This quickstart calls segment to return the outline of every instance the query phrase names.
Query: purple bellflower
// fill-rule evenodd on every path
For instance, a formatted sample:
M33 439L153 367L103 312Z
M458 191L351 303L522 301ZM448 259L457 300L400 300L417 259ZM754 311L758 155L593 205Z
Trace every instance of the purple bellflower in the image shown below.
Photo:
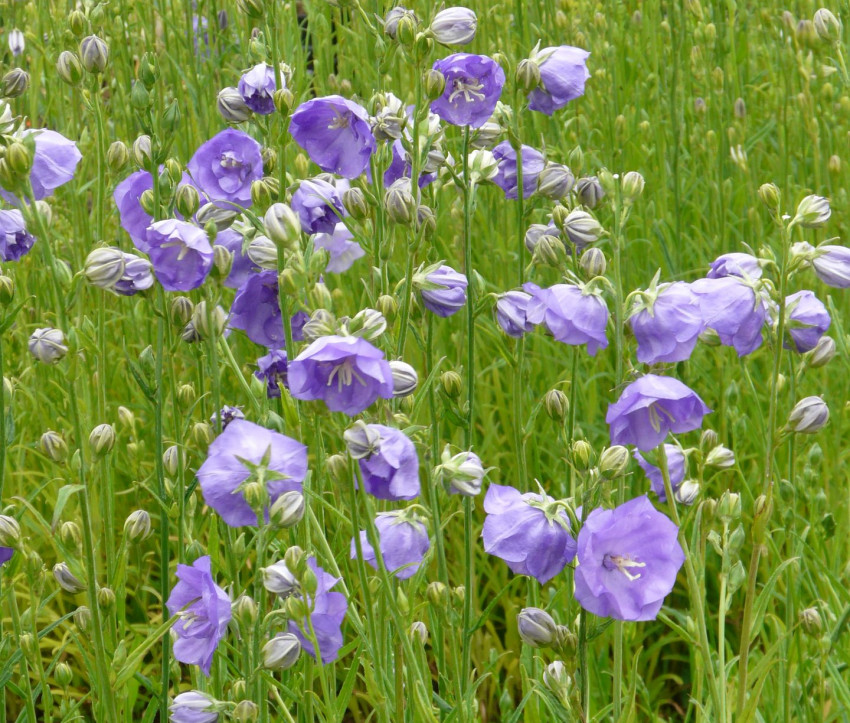
M499 325L508 336L518 338L533 330L534 326L527 318L528 305L532 297L526 291L512 290L500 295L496 303L496 319Z
M302 181L292 197L291 204L292 209L298 214L302 228L307 234L324 233L333 233L341 217L346 215L340 196L335 186L322 179L316 178Z
M274 93L276 89L276 81L274 67L265 63L260 63L241 76L238 85L238 90L245 104L253 111L261 115L268 115L274 113L275 109L274 100Z
M611 444L633 445L642 451L652 450L662 442L669 432L683 433L697 429L701 426L703 416L711 411L696 393L677 379L648 374L631 383L625 388L617 402L609 405L605 420L609 424Z
M505 560L513 573L531 576L543 585L557 575L575 557L576 543L570 532L569 519L564 511L557 508L557 503L550 497L533 493L522 494L512 487L490 484L484 502L484 509L487 514L482 533L485 552Z
M549 115L584 94L586 81L591 77L585 63L590 53L582 49L570 46L546 47L534 53L532 60L538 64L540 72L540 85L528 94L529 109Z
M233 254L233 259L230 273L223 283L227 287L233 289L239 289L251 274L259 272L260 268L253 263L246 253L243 253L243 236L234 230L230 228L219 230L215 238L215 245L223 246Z
M509 141L503 141L493 148L492 153L498 163L496 175L490 180L503 190L507 199L514 200L518 198L518 168L516 152ZM545 163L543 153L529 146L523 145L521 149L523 198L528 198L535 192L539 175L544 167Z
M767 306L760 294L756 292L752 286L741 278L733 275L720 278L699 279L691 284L691 290L697 295L703 320L706 326L716 331L723 345L734 347L739 356L744 356L752 352L763 343L762 331L767 317Z
M408 154L401 140L397 138L392 145L392 158L391 163L384 174L384 184L385 188L389 188L394 182L402 178L410 178L412 171L412 165ZM419 188L424 188L435 180L438 175L435 173L420 173L418 183ZM406 130L404 135L409 135Z
M142 208L140 201L141 196L145 191L153 188L153 182L151 174L147 171L140 170L133 173L118 184L114 191L113 198L118 209L121 227L128 233L134 244L140 250L146 253L147 245L147 230L153 222L153 217Z
M637 357L640 362L650 364L661 362L679 362L689 359L704 328L699 302L686 282L675 282L657 287L657 296L654 290L650 290L632 311L629 322L638 344Z
M73 179L78 164L82 156L75 143L55 131L44 129L28 129L23 131L24 136L33 135L35 143L30 179L35 200L39 200L52 195L55 189Z
M369 435L378 439L370 453L357 459L365 490L377 498L396 501L413 499L420 493L419 464L415 445L404 433L397 429L377 424L365 425Z
M271 349L268 354L262 357L257 360L258 369L255 373L255 377L266 382L267 398L280 398L281 394L281 386L288 387L287 368L287 356L285 351Z
M4 565L7 562L11 559L14 553L14 549L9 547L4 547L0 546L0 566Z
M523 289L531 295L527 309L527 320L534 325L544 324L557 341L570 345L578 345L587 344L588 353L594 357L598 349L607 348L606 328L609 314L604 300L597 294L584 292L579 286L567 284L557 284L546 289L529 282L523 285Z
M654 620L661 608L665 597L671 592L685 557L677 539L678 529L674 523L655 509L644 494L611 510L599 508L589 514L578 535L577 566L575 572L575 597L584 609L598 616L628 621Z
M438 316L445 318L454 314L464 306L467 300L466 289L469 283L466 276L445 265L441 265L440 267L423 276L419 283L423 306Z
M489 120L501 95L505 80L504 72L497 62L486 56L462 53L457 53L435 62L433 68L444 75L446 82L444 93L432 103L431 110L445 121L453 125L479 128Z
M364 256L365 252L357 241L353 240L353 235L343 222L338 222L332 233L319 233L312 238L315 248L322 248L328 251L330 256L326 271L330 273L342 273L348 270L356 260Z
M254 342L272 349L282 348L286 342L279 301L277 273L273 271L265 271L260 273L250 275L236 293L230 311L230 326L243 331Z
M387 571L394 574L399 579L407 579L415 574L430 546L427 528L418 516L409 514L404 510L377 514L375 521L375 527L378 534L381 555ZM373 569L378 569L376 553L369 542L366 531L360 531L359 536L364 559ZM356 542L352 538L350 548L351 559L356 559Z
M192 179L202 193L206 195L214 204L227 208L233 203L245 208L251 205L251 183L263 177L263 164L260 144L241 130L228 128L200 146L187 164L187 168Z
M850 248L836 245L821 245L814 254L811 263L818 278L826 285L837 288L850 288Z
M316 562L315 558L311 556L307 563L317 578L317 586L315 594L311 596L307 595L306 600L309 612L307 617L300 621L290 620L288 624L289 631L297 637L303 648L316 660L320 660L323 665L335 661L343 644L341 626L349 604L342 593L330 591L342 579L325 572ZM311 629L319 649L317 654Z
M686 469L686 458L682 449L677 444L664 444L665 451L672 490L675 492L684 480ZM661 469L649 463L636 449L633 456L650 481L652 490L661 502L666 502L666 492Z
M284 492L301 490L303 480L307 472L307 453L304 445L286 436L242 419L234 419L210 445L206 459L196 473L206 504L216 511L228 525L233 527L258 525L257 513L245 499L242 490L247 483L258 482L265 487L271 505ZM264 516L268 520L268 508Z
M707 278L720 278L730 276L737 276L743 278L747 278L756 279L762 276L762 268L758 259L750 254L739 252L731 252L720 256L710 265L710 269L707 274Z
M197 559L191 566L178 564L176 573L179 581L172 590L166 605L170 615L179 617L173 628L178 637L173 649L175 658L182 663L197 665L209 677L213 655L216 648L225 635L231 616L231 602L224 590L216 585L212 576L209 555Z
M824 335L831 325L831 318L824 304L810 291L805 290L792 294L786 298L786 328L791 344L785 339L784 344L786 348L792 348L800 354L814 349L820 339Z
M27 231L23 217L19 210L0 210L0 259L7 262L18 260L29 252L36 240L34 236Z
M157 278L166 291L189 291L202 285L213 265L214 254L205 231L190 223L172 219L154 222L149 228L146 237L146 249L141 249L149 255Z
M177 694L169 708L169 723L216 723L219 719L215 701L205 694L199 691L192 690Z

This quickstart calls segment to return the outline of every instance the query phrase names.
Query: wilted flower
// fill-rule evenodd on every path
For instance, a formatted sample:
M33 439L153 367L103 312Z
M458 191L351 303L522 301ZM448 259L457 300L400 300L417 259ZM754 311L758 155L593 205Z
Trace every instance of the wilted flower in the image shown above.
M672 589L685 557L677 538L678 527L664 515L656 510L644 494L611 510L599 508L589 513L578 535L577 546L578 565L575 571L575 597L583 608L598 616L630 621L655 620L665 598Z
M591 76L585 64L590 53L582 49L570 46L548 47L533 53L531 58L540 68L540 86L531 91L528 96L530 109L550 115L555 111L563 107L570 101L584 94L586 81Z
M178 564L177 573L178 582L172 590L166 604L170 615L179 617L173 628L178 637L173 649L175 658L182 663L198 665L205 674L209 676L213 655L217 646L226 633L227 626L231 619L231 602L224 590L216 585L211 573L210 556L201 556L191 566Z
M237 129L229 128L222 131L200 146L187 164L187 170L200 191L218 206L227 208L233 203L246 208L251 205L251 184L263 177L263 164L260 144L245 133Z
M342 216L346 215L340 196L335 186L319 178L302 181L292 197L291 207L298 215L303 230L308 234L323 233L333 233Z
M689 283L675 282L670 284L663 284L657 288L657 293L651 290L646 296L640 296L637 305L633 308L628 321L638 342L637 353L638 361L649 364L661 362L676 362L688 360L704 327L698 298L692 293Z
M686 469L686 458L681 447L675 444L663 444L666 457L671 486L674 493L684 480ZM651 488L661 502L666 502L666 492L661 469L650 463L636 449L633 456L651 482Z
M445 265L441 265L436 269L420 276L414 282L420 289L423 305L429 310L443 318L451 316L461 309L467 301L466 290L468 283L466 276Z
M251 340L270 349L283 348L285 341L285 335L280 307L277 274L272 270L249 275L237 292L230 310L230 327L244 331Z
M763 272L759 259L750 254L738 252L732 252L719 256L716 260L711 263L707 278L720 278L730 276L737 276L745 279L749 278L753 279L760 278Z
M419 469L418 457L413 442L400 430L377 424L365 425L365 432L372 440L371 449L357 459L361 474L364 488L367 492L380 499L393 500L409 500L415 498L420 492Z
M290 392L295 399L310 400L322 399L331 411L340 411L350 416L356 415L372 404L379 397L389 400L393 395L393 382L391 370L382 352L366 340L358 337L329 335L319 338L289 362L288 372Z
M549 647L557 640L557 624L550 614L539 608L532 607L530 608L523 608L517 616L517 625L518 633L523 643L534 648Z
M286 436L242 419L234 419L210 445L206 459L199 469L197 475L205 502L218 513L229 526L254 526L258 524L257 514L244 496L245 486L257 482L264 488L269 504L286 491L299 490L307 471L306 446ZM268 519L267 504L264 514Z
M332 233L318 233L313 236L313 243L316 248L322 248L328 251L330 256L328 264L325 270L330 273L342 273L348 270L356 260L364 256L365 252L357 241L353 240L354 236L343 222L338 222Z
M314 645L313 633L318 646L321 663L326 664L335 660L343 643L341 625L349 604L342 593L329 591L340 579L329 574L319 567L314 557L310 557L306 563L316 576L317 584L316 593L304 596L310 613L301 621L290 619L288 625L289 631L297 637L303 647L310 655L319 660Z
M485 551L504 560L513 572L534 577L543 585L560 572L575 557L576 543L570 533L569 519L564 511L556 507L557 503L550 497L532 493L522 494L514 488L490 483L484 502L484 509L487 514L482 533Z
M786 298L786 329L796 352L803 353L814 349L820 339L829 328L831 323L831 318L824 304L815 296L813 292L804 290L793 294ZM784 340L785 347L789 347L788 341Z
M527 318L527 310L531 295L525 291L513 290L500 295L496 303L496 319L499 325L508 336L518 338L533 330L534 326Z
M240 79L238 85L238 90L243 100L248 107L255 112L262 115L268 115L274 113L275 109L274 100L274 93L276 89L276 81L274 67L265 63L260 63L244 74Z
M286 352L281 350L271 349L268 354L262 357L257 360L258 370L254 373L257 378L266 382L267 394L267 398L279 398L281 394L280 386L288 387L287 374L287 357Z
M518 199L518 167L516 151L511 145L509 141L503 141L493 148L493 156L498 162L497 171L491 181L503 190L507 199ZM529 146L523 145L521 149L523 198L529 198L537 188L538 178L544 167L545 163L543 153Z
M192 224L178 220L170 219L153 223L148 229L145 239L145 248L139 248L150 256L156 276L166 291L188 291L199 287L204 281L212 268L214 257L213 251L205 231Z
M27 231L23 217L19 210L0 210L0 258L4 261L16 261L29 252L36 240L34 236Z
M419 516L407 511L380 513L376 516L374 523L378 535L381 554L385 568L399 579L406 579L415 574L430 546L427 529ZM368 539L367 531L359 531L360 541L364 561L374 568L378 569L376 554ZM356 559L356 541L352 538L350 546L350 559Z
M443 74L446 80L444 93L432 103L431 110L445 121L453 125L478 128L488 121L492 115L501 94L505 79L504 70L492 59L487 56L459 53L434 62L433 68Z
M371 156L378 147L370 127L368 114L362 106L338 95L331 95L310 100L300 105L292 115L289 130L293 138L307 153L312 161L325 171L338 174L346 178L356 178L368 168Z
M570 345L578 345L587 344L588 353L593 357L599 349L607 348L606 328L608 319L608 310L604 300L597 294L584 292L579 286L567 284L557 284L545 290L530 282L523 285L524 290L531 295L527 308L527 321L533 324L544 324L557 341Z
M48 327L36 329L29 338L28 344L28 348L30 352L37 360L47 364L52 364L60 360L66 355L68 348L65 344L65 338L63 332L58 329Z
M219 716L216 705L216 701L203 692L194 690L181 693L176 696L169 708L169 723L217 723Z
M767 316L767 308L765 302L752 286L736 275L719 278L699 279L691 284L691 290L697 295L703 320L706 326L716 331L722 344L734 347L739 356L747 355L759 347L763 341L762 332Z
M477 17L473 11L464 7L449 7L437 13L432 20L429 29L435 40L439 43L446 45L466 45L474 39L477 27Z
M817 248L811 263L817 276L821 281L829 286L839 288L850 288L850 248L836 245L824 245Z
M610 404L606 416L606 421L610 427L610 437L612 444L635 445L640 451L649 451L658 446L670 432L683 433L697 429L701 426L703 416L711 411L694 391L681 382L673 378L649 374L639 378L627 386L616 403Z

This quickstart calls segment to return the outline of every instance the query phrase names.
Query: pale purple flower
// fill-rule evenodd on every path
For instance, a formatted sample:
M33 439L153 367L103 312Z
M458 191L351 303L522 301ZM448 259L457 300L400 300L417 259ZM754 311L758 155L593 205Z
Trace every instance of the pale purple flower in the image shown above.
M374 521L379 540L381 554L385 568L399 579L408 579L416 573L430 545L427 529L420 518L396 511L378 514ZM378 569L376 553L369 541L366 531L360 531L359 535L364 560L373 568ZM356 544L353 538L350 545L350 559L356 559Z
M263 177L263 164L260 144L241 130L228 128L200 146L187 164L188 171L199 190L218 206L227 207L234 203L245 208L251 205L251 183Z
M392 159L390 165L384 173L384 185L387 189L395 182L402 178L410 178L412 171L412 164L401 140L395 140L392 145ZM418 187L424 188L435 180L438 174L434 173L421 173L421 167L418 182ZM409 135L406 130L405 135Z
M524 291L512 290L500 295L496 303L496 318L499 325L508 336L518 338L533 330L534 326L527 318L527 311L529 302L532 298L530 294Z
M378 397L389 399L393 397L393 382L391 369L382 352L365 339L359 337L330 335L317 339L289 363L288 376L291 394L294 398L304 400L323 400L331 411L339 411L351 416L358 414L375 402Z
M654 300L642 300L629 318L629 323L638 343L637 358L641 363L654 364L660 362L679 362L689 359L700 335L705 329L698 299L692 292L689 284L680 281L659 286Z
M330 256L326 271L330 273L342 273L348 270L356 260L364 256L365 252L357 241L353 240L354 236L344 223L338 222L332 233L319 233L313 236L313 243L316 248L322 248L328 251Z
M250 275L237 292L230 310L230 318L229 325L233 328L242 330L254 342L272 349L280 348L285 345L285 336L280 307L277 273L273 271L266 271Z
M763 341L762 332L767 316L767 307L761 296L746 282L738 276L726 276L728 277L699 279L691 284L691 289L698 297L701 315L706 326L716 331L723 345L734 347L739 356L747 355L759 347Z
M178 564L176 574L179 581L172 590L166 605L171 616L179 616L173 627L178 637L173 648L175 658L182 663L197 665L209 677L213 655L217 646L224 636L231 618L231 602L224 590L216 585L212 576L209 556L201 556L191 566Z
M370 434L377 433L378 439L376 447L372 453L359 459L358 462L365 490L377 498L396 501L414 499L420 492L419 469L418 457L413 442L400 430L377 424L366 425Z
M424 306L438 316L445 318L454 314L464 306L467 300L466 291L468 284L467 277L448 266L444 264L424 277L424 283L421 289L422 302Z
M529 109L549 115L584 94L586 81L591 77L585 63L590 53L582 49L570 46L546 47L536 53L534 59L540 67L540 85L528 94Z
M807 352L814 349L820 339L831 326L831 318L824 304L811 291L805 290L790 295L786 299L786 329L795 350L800 353ZM787 348L791 348L786 338L783 343Z
M444 94L432 103L431 110L447 122L453 125L477 128L485 124L491 117L501 94L505 81L505 74L497 62L486 56L462 53L457 53L435 62L433 67L445 76L446 82Z
M300 621L289 619L288 630L298 638L304 650L324 665L336 660L343 643L341 626L347 610L348 604L344 594L330 591L341 579L327 573L316 562L315 558L311 556L306 563L316 576L317 584L316 593L312 596L305 596L309 612L307 617ZM313 634L318 645L318 657L315 649Z
M274 67L265 63L260 63L241 76L238 85L238 90L246 105L254 112L263 115L274 114L275 108L273 95L276 89L276 81Z
M633 445L642 451L652 450L663 442L669 431L678 434L695 430L701 426L703 416L711 411L696 393L677 379L650 374L637 379L626 387L617 402L609 405L605 420L609 424L611 444Z
M531 295L527 308L527 321L535 325L544 324L557 341L570 345L578 345L587 344L587 352L594 357L598 349L607 348L606 328L609 314L607 306L601 297L593 293L585 294L579 286L567 284L557 284L546 289L529 282L523 285L523 289Z
M112 290L121 295L130 296L152 287L154 283L151 263L147 260L134 254L125 252L123 255L124 259L124 273L112 287Z
M23 137L33 135L35 143L30 179L35 200L39 200L52 195L55 189L73 179L78 164L82 156L75 143L55 131L44 129L27 129L22 132ZM13 198L10 193L6 199Z
M0 210L0 259L7 262L18 260L29 252L37 239L27 231L23 217L19 210Z
M630 621L654 620L661 608L665 597L671 592L685 557L677 538L678 528L669 518L657 511L644 494L611 510L597 508L589 514L578 535L577 566L575 570L575 598L584 609L598 616Z
M210 419L210 423L215 428L218 424L220 418L221 420L221 430L224 431L230 423L236 420L244 420L245 416L241 408L237 406L225 405L218 412L214 412Z
M243 236L231 228L219 230L215 238L215 245L219 245L229 250L233 255L231 270L224 282L225 286L232 289L239 289L252 274L259 272L260 268L253 263L247 254L243 252Z
M153 222L153 217L142 208L140 201L141 196L145 191L153 188L152 175L147 171L141 170L133 173L118 184L114 191L113 198L119 212L120 225L128 233L134 244L140 251L147 252L147 230Z
M9 547L4 547L0 546L0 566L4 565L7 562L11 559L14 553L14 549Z
M494 157L498 162L496 175L490 180L504 191L506 198L514 200L518 198L518 168L516 152L509 141L503 141L493 148L492 152ZM523 198L528 198L535 192L539 175L544 168L545 162L543 154L530 146L522 145L521 149L522 169Z
M205 231L190 223L173 219L154 222L147 231L145 251L151 259L157 279L166 291L189 291L202 285L213 265L214 254Z
M307 472L307 451L304 445L284 435L243 419L234 419L209 447L206 459L196 473L206 504L217 512L227 524L233 527L258 525L257 514L245 499L242 491L244 484L255 481L262 483L268 495L270 505L283 493L289 491L301 491L303 480ZM268 521L268 508L264 517Z
M850 288L850 248L836 245L824 245L818 247L811 262L817 277L826 285L837 288Z
M750 254L739 252L731 252L720 256L710 265L710 269L706 276L709 278L720 278L728 276L735 276L754 279L761 277L763 272L758 259Z
M672 490L675 492L684 480L686 468L686 458L682 449L677 444L664 444L665 451ZM661 469L649 463L636 449L633 456L651 482L651 489L658 497L661 502L666 502L666 492Z
M333 233L341 217L346 215L340 196L335 186L322 179L316 178L302 181L297 190L292 194L291 208L298 214L303 231L309 234L322 233Z
M267 398L280 398L281 394L281 386L288 387L287 370L287 357L286 352L281 350L271 349L268 354L262 357L257 360L258 370L254 373L257 378L266 382Z
M326 172L335 173L347 178L356 178L368 168L371 156L375 152L377 144L371 130L367 111L361 105L337 95L311 99L300 105L291 116L290 133L295 140L307 153L312 161Z
M534 577L539 583L544 584L557 575L575 557L576 543L570 532L569 518L563 510L552 507L557 503L550 497L532 493L522 494L512 487L495 484L490 484L484 500L485 520L482 533L485 552L504 560L514 573Z
M169 723L217 723L220 715L216 711L214 699L199 691L193 690L177 694L169 708Z

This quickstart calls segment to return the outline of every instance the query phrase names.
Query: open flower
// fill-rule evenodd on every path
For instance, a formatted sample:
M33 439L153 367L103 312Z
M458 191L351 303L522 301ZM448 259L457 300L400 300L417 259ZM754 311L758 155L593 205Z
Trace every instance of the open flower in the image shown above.
M325 665L335 660L343 643L341 625L347 611L348 603L344 594L330 591L341 579L327 573L316 562L315 558L311 556L307 563L317 578L317 586L315 594L305 596L308 612L302 620L289 619L288 630L297 637L305 651ZM319 649L317 654L314 643L314 637Z
M40 200L53 194L54 190L73 179L79 162L82 156L75 143L54 131L46 129L26 129L21 132L22 137L33 136L35 145L30 173L30 181L35 200ZM0 194L12 203L18 201L13 194L0 190Z
M496 303L496 319L499 325L507 335L516 338L520 338L526 333L532 331L535 326L527 320L527 310L528 304L531 299L531 295L525 291L513 290L500 295Z
M763 273L759 259L747 253L737 252L731 252L720 256L716 260L711 263L707 278L720 278L728 276L735 276L754 279L761 277Z
M657 288L657 296L654 291L648 292L649 298L644 297L633 310L629 322L638 344L637 357L640 362L651 364L662 362L676 362L688 360L704 327L698 299L692 292L689 284L682 282L676 282L669 284L663 284Z
M747 355L759 347L763 341L762 332L767 316L767 307L764 301L751 285L736 275L719 278L699 279L691 284L691 290L697 295L703 320L706 326L716 331L723 345L734 347L739 356Z
M599 508L589 514L578 535L577 548L578 564L575 571L575 597L584 609L598 616L628 621L654 620L674 584L685 557L677 539L678 529L666 516L656 510L644 494L611 510Z
M850 248L836 245L823 245L818 247L813 256L811 263L818 278L826 285L837 288L850 288Z
M34 236L27 231L23 217L19 210L0 210L0 258L4 261L16 261L29 252L36 240Z
M414 281L419 286L423 304L426 308L438 316L445 318L454 314L464 306L467 300L466 290L468 285L467 277L446 265L442 265Z
M457 53L435 62L433 68L442 73L446 81L444 93L432 103L431 110L445 121L453 125L477 128L485 124L491 117L501 94L505 81L505 74L497 62L486 56L462 53Z
M238 85L238 90L246 105L257 114L268 115L274 113L275 109L274 100L274 93L276 89L276 81L274 67L265 63L260 63L241 76Z
M248 338L256 343L272 349L282 348L286 342L280 306L277 274L273 271L265 271L249 275L236 294L230 310L230 327L244 331Z
M228 128L200 146L187 164L188 171L197 187L213 202L224 207L230 206L229 202L244 207L251 206L251 183L263 177L263 164L260 144L241 130Z
M335 186L319 178L303 180L292 196L291 207L298 214L302 229L308 234L325 233L333 233L342 216L346 215L340 196Z
M326 249L330 256L326 271L330 273L342 273L348 270L356 260L364 256L365 252L357 241L353 239L353 235L343 222L337 222L332 233L319 233L313 236L314 247Z
M546 47L534 53L532 60L538 65L540 73L540 84L528 94L529 109L549 115L563 107L570 101L584 94L586 81L591 76L585 64L590 53L582 49L570 46Z
M556 340L569 345L578 345L587 344L588 353L593 357L599 349L607 348L606 328L609 314L604 300L597 294L584 292L579 286L568 284L557 284L545 289L529 282L523 285L523 289L531 295L527 308L527 321L533 324L545 324Z
M153 217L142 208L140 200L141 196L145 191L153 188L153 182L150 172L141 170L131 174L117 185L113 195L113 199L119 211L120 226L127 232L138 249L145 252L147 247L146 237L148 228L153 222Z
M361 451L352 455L357 458L364 487L367 492L380 499L393 500L409 500L414 498L420 493L419 466L415 445L404 433L397 429L377 424L354 426L368 442L361 446ZM350 451L354 450L351 436L346 432L346 439Z
M0 566L4 565L7 562L12 558L14 552L14 548L0 546Z
M170 615L179 617L173 628L178 637L173 649L175 658L182 663L198 665L205 674L209 676L213 655L219 643L223 638L231 618L231 602L224 590L216 585L212 576L209 556L201 556L191 566L178 564L176 573L179 581L173 588L166 604Z
M154 222L147 231L145 252L149 255L157 278L167 291L189 291L202 285L213 265L214 254L205 231L190 223L172 219Z
M267 398L280 398L281 394L281 386L288 387L287 370L287 356L285 351L271 349L268 354L258 359L257 362L258 369L255 373L255 377L266 382L267 394Z
M492 154L498 163L496 175L490 180L504 191L506 198L514 200L518 198L518 167L516 151L508 141L503 141L493 148ZM545 165L544 157L541 152L525 144L521 148L523 198L529 198L537 188L538 178Z
M379 538L380 551L386 569L400 579L407 579L416 573L424 556L430 547L430 543L427 529L419 516L405 511L396 511L378 514L375 520L375 525ZM378 569L376 554L368 539L366 531L360 531L359 536L364 559L371 567ZM356 559L356 541L351 539L350 554L352 559Z
M268 506L286 491L300 491L307 471L307 455L305 446L293 439L243 419L233 419L210 445L206 459L196 474L206 503L215 510L229 526L256 526L258 522L257 513L245 498L244 491L247 484L258 483L268 497L263 516L268 520Z
M485 551L504 560L513 572L533 577L543 584L559 574L575 555L576 543L570 533L569 518L551 497L533 493L522 494L512 487L490 484L484 502L484 509L487 514L482 533Z

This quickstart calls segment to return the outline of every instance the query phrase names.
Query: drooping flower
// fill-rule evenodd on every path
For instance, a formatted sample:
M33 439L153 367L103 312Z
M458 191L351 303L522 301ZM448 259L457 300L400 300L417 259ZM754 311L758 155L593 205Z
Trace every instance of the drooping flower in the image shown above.
M723 345L734 347L740 357L752 352L760 346L763 340L762 332L767 316L767 307L760 294L755 291L753 287L738 276L728 276L720 278L699 279L691 284L691 290L697 295L703 320L706 326L716 331Z
M216 701L206 694L195 690L179 693L174 699L169 709L169 723L217 723L219 716L216 707Z
M630 621L654 620L661 608L665 597L671 592L685 557L677 539L678 529L674 523L655 509L644 494L611 510L597 508L589 514L578 535L577 566L575 572L575 597L584 609L598 616Z
M332 233L320 233L313 236L314 247L323 248L328 251L330 256L326 271L330 273L342 273L348 270L356 260L364 256L365 252L357 241L353 240L353 235L343 222L338 222Z
M263 486L268 496L268 504L272 503L284 492L301 490L302 482L307 472L307 453L304 445L286 436L242 419L234 419L210 445L206 459L196 474L206 503L217 512L229 526L257 526L257 514L242 494L243 486L256 481ZM268 505L263 515L268 519Z
M289 363L288 374L291 394L294 398L304 400L323 400L331 411L339 411L351 416L358 414L380 398L389 399L393 397L393 382L391 370L382 352L365 339L352 336L329 335L317 339Z
M260 63L242 75L238 83L238 90L246 105L257 114L268 115L274 113L275 109L274 100L274 93L276 89L276 81L274 67L265 63Z
M430 547L428 532L421 518L406 511L378 513L374 522L379 539L379 546L384 565L389 573L393 573L399 579L407 579L416 573L425 555ZM360 531L359 536L364 560L374 569L378 569L376 553L369 541L367 531ZM356 559L356 542L352 538L350 546L350 559Z
M4 261L17 261L31 250L36 238L27 231L23 217L19 210L0 210L0 258Z
M457 53L435 62L433 68L442 73L446 81L444 94L432 103L431 110L445 121L453 125L477 128L485 124L491 117L501 94L505 81L505 74L497 62L486 56L462 53Z
M420 493L419 466L415 445L404 433L397 429L377 424L365 425L365 432L370 440L370 449L363 454L358 455L358 462L365 490L377 498L396 501L413 499Z
M627 385L616 403L609 405L605 420L609 424L611 444L633 445L642 451L652 450L660 444L670 431L677 434L695 430L701 426L703 416L711 411L696 393L677 379L648 374Z
M504 560L514 573L532 576L543 585L557 575L575 557L576 543L570 532L569 518L551 497L533 493L522 494L512 487L490 483L484 502L484 509L487 514L482 533L485 551Z
M146 248L142 249L149 255L157 278L166 291L188 291L200 287L213 267L214 254L205 231L190 223L173 219L169 219L152 223L146 234Z
M281 395L281 386L288 387L287 362L287 357L286 352L281 350L271 349L268 354L262 357L257 360L258 370L254 373L257 378L266 382L267 398L279 398Z
M700 334L705 329L698 299L692 292L689 284L682 282L675 282L670 284L662 284L657 289L657 296L651 291L648 298L643 298L632 311L629 322L638 344L637 351L638 361L649 364L661 362L679 362L689 359Z
M497 172L491 181L503 190L507 199L514 200L518 198L518 168L516 151L508 141L503 141L493 148L492 153L498 163ZM545 167L544 155L539 151L529 146L523 145L521 149L523 198L529 198L537 188L538 177Z
M735 276L754 279L762 277L762 268L758 259L750 254L739 252L732 252L719 256L716 260L711 263L707 278L720 278L728 276Z
M324 665L336 660L343 643L341 626L349 605L343 593L330 591L340 580L326 572L317 563L312 555L306 562L317 578L317 587L314 596L307 595L305 599L309 611L303 620L298 621L290 619L288 625L289 632L293 633L299 640L304 650ZM313 634L320 650L315 650Z
M546 47L534 53L532 59L540 68L540 85L529 93L529 109L549 115L584 94L586 81L591 76L585 64L590 53L582 49L570 46Z
M361 105L337 95L311 99L300 105L291 116L290 133L295 140L307 153L312 161L325 171L338 174L346 178L356 178L368 168L371 156L378 146L371 130L367 111Z
M30 180L35 201L50 196L58 188L74 178L76 168L82 156L75 143L54 131L46 129L27 129L21 132L24 137L33 135L35 146L30 174ZM2 191L7 200L14 202L15 197Z
M277 274L273 271L265 271L260 273L250 275L237 292L230 310L230 327L244 331L249 338L256 343L272 349L282 348L285 343L285 335L280 307Z
M422 274L414 283L420 288L423 305L432 312L441 317L445 318L454 314L462 308L467 301L466 290L468 283L466 276L445 265L441 265L440 267L426 274Z
M532 297L526 291L512 290L500 295L496 303L496 319L499 325L508 336L518 338L533 330L534 326L527 318L527 310L528 304Z
M222 131L200 146L187 164L188 171L199 190L218 206L229 207L234 204L244 207L251 206L251 183L263 177L263 164L260 144L241 130L229 128Z
M120 225L129 235L137 248L144 252L147 246L146 235L147 230L153 221L153 217L142 208L140 199L145 190L153 189L153 182L150 172L141 170L131 174L116 186L113 197L119 212Z
M818 278L826 285L837 288L850 288L850 248L836 245L823 245L818 247L813 256L811 263Z
M671 487L674 492L684 482L686 467L686 458L681 447L675 444L664 444L664 449L666 456ZM650 463L636 450L633 456L651 482L651 488L661 502L666 502L666 492L661 469Z
M544 324L557 341L570 345L578 345L587 344L588 353L594 357L598 349L607 348L606 328L609 314L604 300L597 294L584 292L579 286L568 284L557 284L546 289L529 282L523 285L523 289L531 295L526 312L528 322L536 325Z
M824 304L810 291L805 290L790 295L786 299L786 327L795 351L802 353L812 350L831 325L831 318ZM784 342L786 348L790 348L787 338Z
M179 615L173 628L178 637L173 649L175 658L182 663L198 665L208 677L214 652L226 633L227 626L231 619L231 602L224 590L217 585L212 577L210 556L201 556L191 566L178 564L176 573L179 581L172 590L166 603L170 616Z
M14 553L14 549L9 547L4 547L0 546L0 566L4 565L7 562L11 559Z
M335 186L322 179L315 178L302 181L292 197L291 207L298 214L302 228L307 234L326 233L333 233L341 217L346 215L340 196Z

